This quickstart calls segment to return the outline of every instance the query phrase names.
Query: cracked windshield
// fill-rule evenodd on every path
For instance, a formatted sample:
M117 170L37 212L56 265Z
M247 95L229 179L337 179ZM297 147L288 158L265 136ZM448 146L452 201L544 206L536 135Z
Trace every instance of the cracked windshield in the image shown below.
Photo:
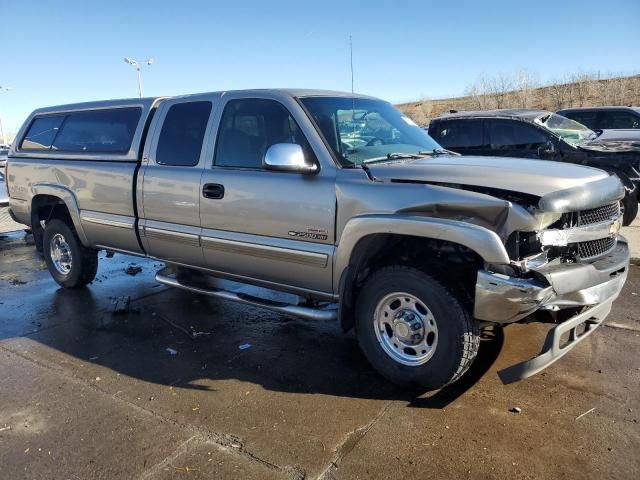
M575 121L553 113L542 116L536 119L536 122L562 138L564 140L571 143L579 143L583 141L592 139L597 135L594 131Z

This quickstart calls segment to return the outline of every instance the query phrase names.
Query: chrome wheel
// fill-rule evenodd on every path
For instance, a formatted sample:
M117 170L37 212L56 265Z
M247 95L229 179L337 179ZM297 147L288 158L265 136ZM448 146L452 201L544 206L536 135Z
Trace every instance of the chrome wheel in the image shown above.
M436 321L429 309L416 296L406 293L394 292L381 299L375 310L374 325L376 336L385 353L398 363L410 366L422 365L429 361L436 349L438 340L438 331Z
M50 239L50 256L54 267L60 274L67 275L71 271L72 265L72 260L71 249L65 238L62 234L57 233Z

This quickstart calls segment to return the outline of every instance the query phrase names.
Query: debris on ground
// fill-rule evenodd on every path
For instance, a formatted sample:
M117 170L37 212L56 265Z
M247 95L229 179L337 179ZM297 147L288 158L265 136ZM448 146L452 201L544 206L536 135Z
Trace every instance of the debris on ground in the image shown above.
M113 303L112 314L123 314L128 313L130 309L131 297L129 296L123 296L121 297L117 297L113 299Z
M9 426L5 425L5 426L0 428L0 432L11 430L11 426Z
M247 349L251 347L251 344L247 343L243 344L242 343L239 347L240 350L244 350Z
M197 338L201 336L206 336L211 335L211 332L198 331L197 332L193 326L188 327L190 328L192 337Z
M174 348L167 347L166 350L170 355L176 355L178 353L177 350L173 349Z
M513 407L509 409L510 412L519 414L520 412L521 414L522 410L520 407Z
M184 466L186 467L175 467L173 468L177 471L180 471L188 473L190 472L194 472L198 471L198 469L187 467L189 466Z
M185 328L174 322L162 315L158 314L154 311L151 316L158 317L173 327L185 333L189 338L193 339L197 338L197 336L193 334L195 333L189 331Z
M588 410L577 417L576 418L575 420L578 420L588 414L594 411L595 411L596 408L595 407Z
M125 273L131 276L134 276L142 272L142 267L139 266L131 263L125 271Z

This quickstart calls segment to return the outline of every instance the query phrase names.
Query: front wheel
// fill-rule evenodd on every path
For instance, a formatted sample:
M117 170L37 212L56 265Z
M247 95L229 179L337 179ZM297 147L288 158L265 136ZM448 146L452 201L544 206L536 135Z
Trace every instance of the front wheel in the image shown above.
M438 389L458 380L468 369L476 357L479 345L479 327L459 301L440 283L422 271L407 267L393 266L381 269L370 277L361 290L356 306L356 328L359 344L364 354L377 371L391 381L401 386L428 389Z
M75 232L68 224L58 218L47 223L44 230L43 243L45 262L51 275L57 283L66 288L75 288L83 286L91 282L96 277L98 262L97 251L86 248L82 245Z
M627 226L631 224L636 217L638 212L638 198L636 194L626 194L624 198L620 201L623 215L623 226Z

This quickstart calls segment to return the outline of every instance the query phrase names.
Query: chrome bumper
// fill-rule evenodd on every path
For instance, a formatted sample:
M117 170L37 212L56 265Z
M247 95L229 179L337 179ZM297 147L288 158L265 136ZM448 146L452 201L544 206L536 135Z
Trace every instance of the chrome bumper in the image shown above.
M517 364L499 371L498 375L504 384L512 383L529 377L538 373L559 359L593 332L597 327L601 325L611 309L615 296L606 301L583 312L556 326L548 332L540 354L532 359ZM561 338L568 332L569 336L565 343L561 343ZM584 324L584 328L579 334L577 328Z
M626 240L620 237L614 250L602 258L592 263L558 264L548 264L531 270L537 274L527 278L515 278L482 270L478 272L475 294L474 316L476 319L503 324L515 322L539 310L557 310L565 308L584 306L594 306L617 297L623 286L627 276L630 256Z
M474 313L476 319L505 324L517 321L539 310L558 310L575 307L591 307L559 324L549 331L541 353L533 359L510 367L499 373L503 382L508 383L526 378L537 373L560 358L601 324L610 311L613 302L621 292L628 274L630 255L626 240L620 237L615 248L611 253L592 263L560 264L550 264L534 269L537 278L518 279L485 271L478 272ZM561 337L568 333L570 338L563 346L560 342ZM576 328L584 324L584 331L578 336Z

